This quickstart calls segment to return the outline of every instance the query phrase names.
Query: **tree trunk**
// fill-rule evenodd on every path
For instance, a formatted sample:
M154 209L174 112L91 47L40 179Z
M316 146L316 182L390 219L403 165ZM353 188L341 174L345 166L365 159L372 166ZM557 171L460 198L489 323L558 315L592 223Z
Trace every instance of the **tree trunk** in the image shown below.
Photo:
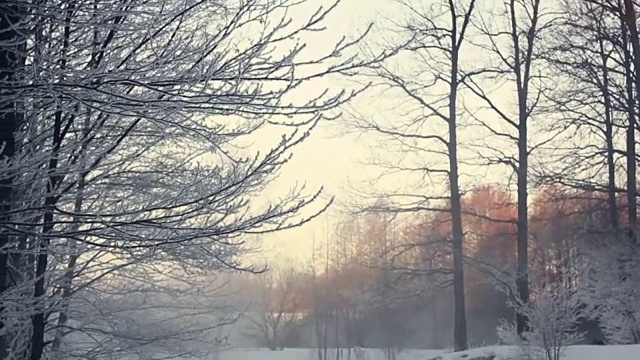
M56 198L54 192L57 186L58 178L56 172L58 161L58 152L61 142L61 131L62 115L59 110L55 116L54 124L53 149L48 168L49 176L47 187L47 196L45 200L44 208L45 212L43 222L42 236L39 243L36 265L36 281L34 289L34 301L36 304L36 312L32 317L32 325L31 360L41 360L44 348L45 318L45 309L42 303L46 290L45 285L45 278L48 262L48 247L50 242L49 235L52 231L54 227L54 207L56 202Z
M520 44L516 12L516 2L511 0L510 6L511 20L511 34L514 47L514 70L516 79L518 98L518 120L517 129L518 137L517 141L518 151L517 186L518 199L517 204L517 255L516 288L519 300L523 305L529 302L528 247L528 172L529 168L528 123L530 112L528 101L531 76L531 69L534 57L534 44L536 40L536 34L539 17L540 0L532 0L531 23L526 35L526 47L523 53ZM519 336L529 329L527 316L520 311L516 311L516 329ZM523 54L525 58L520 60Z
M48 166L47 196L45 200L42 234L39 244L36 265L36 281L34 289L34 300L36 304L36 312L32 317L31 360L41 360L45 344L44 339L46 322L44 305L38 300L44 297L46 291L45 284L46 273L48 262L48 249L50 241L49 236L54 227L54 209L57 199L55 192L60 178L58 174L58 157L66 129L63 131L63 106L58 105L53 117L54 122L53 129L52 148ZM71 21L72 15L75 10L75 3L71 2L66 9L65 25L63 35L63 43L58 64L62 74L66 68L66 58L71 36ZM67 121L72 123L76 117L72 116ZM59 79L64 82L64 76ZM66 128L67 130L70 125L68 122Z
M76 240L74 239L68 239L69 260L63 278L62 302L56 331L52 345L52 351L57 351L61 344L62 339L64 336L64 329L68 321L68 302L72 292L73 279L77 261L79 257ZM81 145L78 164L80 170L77 175L77 191L74 203L74 214L79 214L82 212L84 196L85 178L83 174L86 164L86 153L89 141L90 125L90 117L91 111L84 119L83 132L83 141ZM80 216L74 216L70 230L71 234L79 229L81 222Z
M615 150L613 142L613 127L611 99L609 85L609 71L607 61L607 57L602 39L599 42L602 65L602 91L605 115L605 128L606 150L606 158L608 174L607 187L607 199L609 210L611 228L615 234L618 234L619 228L619 224L616 194L615 161L614 154Z
M18 80L17 69L24 60L20 54L20 36L18 25L21 20L20 7L14 3L3 1L0 5L0 83L7 87ZM21 116L18 112L19 105L18 97L9 90L7 94L0 91L0 160L10 162L15 153L15 133L18 129L21 121ZM6 228L0 231L0 297L9 287L8 267L9 251L11 243L11 235ZM10 223L9 213L12 207L12 201L13 175L4 173L0 178L0 223ZM4 336L0 336L0 360L7 357L7 340ZM4 308L0 308L0 332L4 329Z
M636 170L635 127L636 129L636 105L640 103L640 74L638 70L640 63L640 41L638 37L635 8L632 0L624 0L626 26L629 32L633 55L633 68L635 72L631 72L631 66L628 67L629 74L632 78L633 83L628 86L631 87L629 103L630 101L629 122L627 132L627 188L629 235L632 244L635 244L637 240L637 193ZM633 98L634 93L633 88L635 84L635 98Z
M54 120L52 146L52 151L48 166L48 176L47 189L44 205L44 211L42 233L38 246L34 292L34 301L36 305L36 311L32 318L31 360L40 360L42 356L45 344L44 337L46 321L45 314L45 307L41 302L46 292L46 272L48 264L48 249L50 242L49 236L54 228L54 208L57 201L55 193L60 177L57 173L58 169L58 157L63 138L62 125L62 110L58 109L54 115Z
M518 130L518 158L519 160L517 178L517 190L518 194L517 207L518 216L517 227L517 269L516 286L519 299L522 304L526 304L529 299L528 257L528 162L527 131L527 123L526 119L521 117ZM527 317L519 310L516 314L516 321L517 333L521 334L527 330ZM521 100L520 111L521 114L526 113L526 100Z
M457 150L457 126L456 109L458 81L458 54L457 49L452 52L452 64L449 100L449 135L448 144L450 171L449 175L450 181L450 195L451 201L453 256L454 277L453 281L454 303L454 350L459 351L466 350L468 346L467 338L465 296L464 279L464 258L463 247L464 237L462 224L461 203L461 198L459 186L459 182Z

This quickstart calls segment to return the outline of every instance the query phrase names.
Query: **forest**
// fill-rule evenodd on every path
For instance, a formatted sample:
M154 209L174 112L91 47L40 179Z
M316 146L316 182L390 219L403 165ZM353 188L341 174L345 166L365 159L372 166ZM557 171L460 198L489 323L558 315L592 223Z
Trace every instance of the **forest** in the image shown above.
M292 347L311 348L316 360L350 358L359 348L381 348L389 360L408 348L463 350L485 344L507 344L527 351L528 360L559 360L565 347L577 344L640 345L640 244L638 222L637 136L640 130L640 44L637 0L388 0L377 8L362 0L0 0L0 359L163 359L210 355L235 345L226 330L233 324L246 323L245 337L270 350ZM273 186L298 149L327 123L375 144L361 170L372 176L340 196L293 181L283 190ZM302 268L273 263L263 267L246 261L260 247L249 241L307 226L334 209L340 209L325 241L314 243L312 260ZM346 22L372 11L364 26L336 35Z

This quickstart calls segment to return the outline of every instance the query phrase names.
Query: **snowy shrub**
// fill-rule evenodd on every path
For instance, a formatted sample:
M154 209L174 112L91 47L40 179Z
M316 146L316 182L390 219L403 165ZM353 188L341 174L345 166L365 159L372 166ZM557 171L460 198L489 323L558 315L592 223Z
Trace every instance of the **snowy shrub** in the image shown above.
M357 347L353 349L354 360L370 360L367 352L365 349L358 347Z
M591 319L598 322L608 344L634 344L640 342L640 275L637 270L640 266L640 258L637 254L637 249L628 249L625 245L611 247L606 251L593 251L589 260L591 269L587 278L588 288L582 295L582 301L593 315Z
M564 287L563 282L533 289L530 300L526 305L515 301L511 304L515 310L525 315L528 320L529 330L524 332L520 337L517 333L515 324L507 322L502 322L498 329L498 336L503 343L518 347L518 359L535 360L560 360L566 347L579 341L582 337L577 328L578 322L583 316L583 307L578 300L577 291Z

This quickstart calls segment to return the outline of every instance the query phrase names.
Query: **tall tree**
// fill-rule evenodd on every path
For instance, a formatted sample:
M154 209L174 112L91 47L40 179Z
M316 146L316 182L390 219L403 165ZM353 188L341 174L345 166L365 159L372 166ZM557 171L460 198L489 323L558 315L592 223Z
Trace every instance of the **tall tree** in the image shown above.
M553 149L549 154L552 159L541 174L544 182L586 190L590 189L607 194L606 206L609 212L610 230L616 233L620 230L619 207L617 196L620 191L618 181L619 171L617 163L625 152L619 133L623 126L623 120L626 115L624 90L624 82L618 68L622 61L618 32L618 22L608 11L590 2L576 1L565 1L562 5L562 20L547 56L549 63L560 75L555 83L554 90L547 93L547 98L551 100L550 110L560 115L557 125L552 131L562 131L566 134L552 144Z
M454 346L456 350L464 350L468 347L465 304L464 269L464 234L462 220L461 200L459 138L460 125L459 112L459 93L462 82L461 72L463 49L476 4L475 0L465 1L439 1L429 4L404 0L399 2L406 18L399 32L400 40L409 39L407 45L402 47L398 55L408 58L417 69L412 71L390 63L374 67L373 72L388 96L410 104L411 110L403 115L405 119L395 119L391 122L381 118L370 119L365 116L357 116L356 126L361 130L373 132L385 140L386 151L392 143L405 159L400 163L394 160L387 162L388 154L374 163L392 174L405 173L411 179L416 179L416 188L428 191L429 181L442 193L432 195L403 191L392 194L385 194L390 200L390 205L375 206L370 210L400 212L428 211L449 212L451 217L451 236L450 243L453 256L453 287L455 307L454 316ZM436 186L437 180L442 180L448 185L445 190ZM419 156L407 155L415 151Z
M633 72L630 63L627 68L629 72L628 76L635 87L635 91L631 91L628 96L634 100L629 102L634 105L631 107L628 126L627 145L627 192L629 231L630 241L635 244L637 241L638 222L637 215L637 199L636 148L636 131L638 118L637 111L637 107L640 102L640 70L640 42L637 21L636 4L631 0L623 0L624 4L623 20L625 26L629 33L629 40L631 44ZM621 35L626 39L626 34Z
M491 135L515 144L516 150L515 155L509 155L507 150L486 144L488 148L494 150L499 155L480 155L488 158L490 164L506 164L515 172L517 179L517 255L516 288L519 301L526 304L529 298L528 271L528 242L529 232L528 227L529 162L531 153L538 145L532 145L530 139L530 121L541 98L541 70L534 65L539 59L539 42L543 33L551 26L552 19L546 19L549 15L540 0L509 0L504 3L504 8L496 9L496 13L488 12L484 18L476 23L479 30L484 36L477 41L478 50L495 57L497 66L489 64L483 69L476 70L476 76L468 77L468 88L485 103L497 117L501 123L497 124L478 119L480 123ZM501 90L512 91L517 101L517 110L513 112L482 85L479 76L491 82L499 81ZM516 313L517 333L523 333L527 328L525 314Z
M20 38L21 24L24 19L23 8L17 3L3 2L0 6L0 84L0 130L0 223L8 225L11 221L11 204L12 200L14 176L13 171L16 142L15 135L21 124L21 117L19 111L19 104L12 90L19 80L18 69L23 63L22 47L24 40ZM12 239L10 230L3 226L0 230L0 295L8 289L10 280L8 262ZM5 318L3 316L0 321L0 359L4 359L6 355ZM0 303L0 314L4 312L4 305Z

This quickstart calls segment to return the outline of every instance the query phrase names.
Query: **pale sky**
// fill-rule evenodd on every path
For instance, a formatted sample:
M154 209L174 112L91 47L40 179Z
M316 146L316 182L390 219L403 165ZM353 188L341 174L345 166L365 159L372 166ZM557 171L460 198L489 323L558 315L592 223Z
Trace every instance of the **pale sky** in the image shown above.
M285 189L297 184L306 183L309 192L324 186L326 197L334 196L340 200L347 194L349 183L357 183L366 178L359 163L366 158L370 147L362 138L358 139L353 135L344 135L344 125L337 121L321 123L314 131L307 140L297 147L289 164L282 170L275 184L278 189ZM333 45L342 35L353 36L387 8L391 0L344 0L326 21L327 30L317 33L306 42L313 52L315 46L319 49ZM264 250L263 256L280 261L305 261L310 258L314 236L318 242L324 240L331 225L329 218L335 215L338 206L332 206L326 214L303 227L265 236L260 241Z
M385 144L369 136L344 135L344 120L336 120L329 123L322 123L303 144L296 148L290 163L283 169L273 187L277 193L304 182L310 192L323 186L327 196L335 196L338 202L348 199L350 185L363 185L365 181L376 176L381 171L362 165L373 153L387 155ZM397 2L392 0L344 0L326 23L327 31L314 33L307 41L310 51L325 49L333 44L343 35L352 36L371 22L398 14ZM323 216L300 228L277 233L262 237L259 241L265 251L259 256L279 262L305 262L310 260L313 242L320 243L331 235L334 219L340 216L338 206L333 206ZM400 115L399 109L407 105L388 97L378 98L365 96L349 105L365 114L392 121L396 121ZM464 165L461 181L467 187L491 181L504 181L508 172L507 168ZM488 143L502 149L501 145L475 128L466 128L460 136L460 141L466 145L470 143L481 146ZM514 99L509 89L501 89L495 92L499 106L510 106ZM390 187L398 184L416 190L415 185L405 178L397 177L389 182ZM485 119L491 120L495 115L477 110L479 106L471 100L467 105ZM467 54L465 59L472 63L486 60L477 58L478 54ZM418 163L424 165L423 154L411 154ZM442 166L441 158L431 161L431 166ZM403 59L401 65L412 71L413 63L405 64ZM443 129L437 128L433 130L441 133ZM434 186L445 186L439 183ZM512 148L505 151L510 153Z

